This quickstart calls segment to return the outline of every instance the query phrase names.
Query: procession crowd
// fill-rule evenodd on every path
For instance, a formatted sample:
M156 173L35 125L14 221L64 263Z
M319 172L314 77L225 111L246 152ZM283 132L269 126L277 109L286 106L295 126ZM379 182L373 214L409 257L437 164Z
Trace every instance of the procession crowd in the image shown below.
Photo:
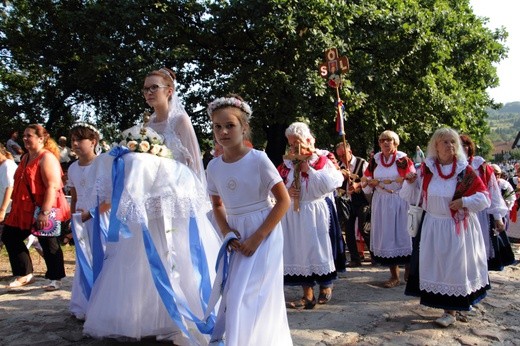
M289 150L277 168L263 151L252 148L250 121L253 112L248 103L235 93L214 99L207 107L215 141L214 158L204 163L191 121L175 92L175 74L167 68L151 71L144 79L142 94L154 112L146 122L122 132L123 141L102 154L100 131L90 123L78 122L70 130L71 151L62 137L58 146L42 125L30 124L23 132L24 151L16 142L16 131L5 147L0 144L0 190L3 194L0 217L3 226L2 241L7 249L14 279L8 286L13 290L34 283L32 263L26 240L38 245L47 267L45 291L59 290L65 274L60 237L70 221L76 254L76 265L69 312L83 322L83 334L97 339L139 340L151 336L180 345L292 345L286 309L313 309L332 300L337 274L370 260L371 265L388 267L389 277L382 286L391 289L406 281L405 294L419 297L421 304L442 310L435 323L444 328L453 324L485 297L490 287L489 270L500 270L516 261L507 235L509 224L516 221L516 180L503 180L500 166L490 164L476 154L473 139L450 128L439 128L430 139L425 154L419 146L412 158L398 149L401 138L389 129L378 135L379 151L367 159L354 155L348 142L338 142L333 152L315 147L316 140L308 124L301 122L290 123L285 132ZM284 285L301 287L301 298L288 302L284 296ZM371 259L365 258L363 245L367 247ZM70 204L65 193L70 192Z

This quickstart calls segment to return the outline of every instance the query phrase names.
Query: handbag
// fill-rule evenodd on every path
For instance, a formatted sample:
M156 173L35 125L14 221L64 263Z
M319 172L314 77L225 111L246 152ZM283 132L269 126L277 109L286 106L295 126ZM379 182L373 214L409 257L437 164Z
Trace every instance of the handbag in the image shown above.
M419 206L421 195L419 192L417 200L415 205L410 205L409 208L408 212L407 229L408 232L411 237L415 237L416 236L420 226L421 220L424 210L423 208Z
M51 208L50 212L47 217L47 224L43 229L38 229L36 225L36 220L41 211L41 207L37 206L36 205L33 217L33 221L31 229L31 233L36 236L40 236L53 237L61 235L61 221L56 220L56 208Z
M490 239L493 249L495 256L488 260L488 269L494 271L501 271L506 266L516 263L515 255L508 237L506 231L497 232L492 228L490 234L491 239ZM494 223L494 219L491 215L491 225L495 224Z

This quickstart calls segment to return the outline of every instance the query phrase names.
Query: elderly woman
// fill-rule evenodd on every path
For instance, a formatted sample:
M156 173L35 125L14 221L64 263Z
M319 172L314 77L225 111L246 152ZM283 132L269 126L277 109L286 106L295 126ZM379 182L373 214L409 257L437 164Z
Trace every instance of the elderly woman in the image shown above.
M26 128L23 135L24 144L29 154L24 155L15 173L11 212L6 219L2 239L7 249L13 274L16 278L8 287L17 288L33 282L33 268L29 252L23 241L31 234L32 225L38 229L42 229L47 226L51 209L56 208L56 220L65 221L70 218L70 211L62 189L62 172L59 161L59 151L55 142L41 125L33 124ZM51 281L44 288L49 291L61 288L61 280L65 275L63 256L58 237L54 236L39 236L38 239L43 249L43 255L47 268L45 277ZM36 206L40 207L40 214L33 216Z
M399 143L399 136L394 132L386 129L379 137L381 152L374 154L364 175L369 181L363 190L367 194L373 193L371 221L371 242L370 246L376 262L390 267L391 278L382 285L386 288L391 288L399 285L400 281L398 265L408 265L412 251L412 242L407 230L407 221L408 203L399 197L399 192L406 174L415 172L414 163L405 153L397 150ZM407 266L405 272L405 281L407 278Z
M287 304L291 308L298 308L313 309L316 303L313 287L318 284L320 288L318 303L325 304L331 299L333 281L336 277L336 272L329 233L329 211L326 199L343 181L343 176L330 159L325 155L318 155L313 145L314 139L307 125L298 121L290 125L285 132L290 148L290 154L298 154L306 156L299 160L285 159L279 170L292 199L292 206L281 221L284 232L284 281L286 285L303 286L303 298ZM294 203L299 203L299 211L294 208Z
M412 277L407 285L406 294L419 296L421 304L431 307L444 309L444 314L434 322L445 328L456 321L455 311L465 311L485 297L489 285L484 243L476 213L490 206L489 193L482 181L468 163L456 130L448 128L441 128L436 131L429 142L426 160L418 175L412 173L408 174L400 195L410 202L417 200L417 194L422 193L422 205L425 210L422 227L417 236L419 253L418 287L412 287Z
M503 219L508 213L508 209L502 197L498 183L492 167L486 162L484 158L475 155L476 151L475 145L469 136L462 134L460 137L463 149L467 157L468 162L480 178L488 190L491 202L490 206L484 210L479 211L477 215L483 235L489 270L503 270L503 265L496 256L493 244L496 240L494 232L501 232L505 231L505 226Z

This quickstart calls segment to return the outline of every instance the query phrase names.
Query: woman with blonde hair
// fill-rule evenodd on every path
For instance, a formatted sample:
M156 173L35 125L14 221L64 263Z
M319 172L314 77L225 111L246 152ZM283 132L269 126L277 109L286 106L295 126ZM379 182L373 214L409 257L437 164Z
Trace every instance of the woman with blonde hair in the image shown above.
M33 269L29 252L23 241L31 234L31 228L42 229L48 225L51 209L56 208L56 220L61 222L70 219L70 209L63 193L62 172L59 162L59 151L56 143L42 125L32 124L25 129L23 136L24 145L28 153L23 156L14 176L13 198L11 212L5 221L5 226L2 239L7 249L15 281L10 283L9 288L17 288L33 282ZM46 278L50 280L45 289L51 291L61 288L61 280L65 275L63 256L59 241L57 236L37 236L43 250L43 254L47 267ZM39 214L34 216L36 207L40 208Z
M427 156L418 174L412 173L407 174L400 196L411 203L416 201L421 193L422 206L425 211L421 228L415 238L414 253L418 251L418 272L412 272L406 288L406 294L421 297L420 303L430 307L444 309L444 314L434 322L441 326L446 327L456 322L456 311L468 311L475 304L485 297L489 284L484 241L476 213L490 206L489 191L468 162L457 132L449 128L441 128L436 131L429 142Z

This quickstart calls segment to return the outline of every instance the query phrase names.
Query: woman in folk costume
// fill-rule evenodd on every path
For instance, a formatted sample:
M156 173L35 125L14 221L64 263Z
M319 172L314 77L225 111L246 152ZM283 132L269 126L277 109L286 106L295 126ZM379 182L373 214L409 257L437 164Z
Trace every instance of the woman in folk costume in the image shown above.
M218 98L209 104L208 113L213 123L214 136L223 148L223 154L209 162L207 170L208 190L212 200L214 215L226 244L232 251L227 279L215 329L217 331L212 337L213 342L221 342L223 331L225 344L229 346L256 345L260 346L277 345L284 346L292 344L284 303L283 268L283 232L280 221L290 205L290 198L275 167L264 152L249 148L244 141L244 137L249 137L250 131L249 121L252 112L248 104L237 95Z
M370 248L374 255L374 260L382 265L389 266L391 278L383 284L386 289L399 285L400 281L398 265L405 265L405 282L407 278L408 265L412 251L412 242L407 230L407 223L408 203L398 196L406 174L415 172L413 161L403 152L397 150L399 143L399 137L394 131L386 130L379 135L379 143L381 152L375 154L364 174L368 179L368 183L363 189L366 194L373 194L372 203Z
M502 197L498 183L492 167L481 157L476 155L476 148L474 143L469 136L462 134L460 137L463 149L468 159L469 163L488 189L491 202L490 206L484 210L479 211L477 215L479 220L484 239L486 253L488 261L488 270L499 270L503 269L503 264L498 261L498 257L494 250L496 247L497 237L494 232L505 232L505 224L503 219L509 211Z
M414 258L417 250L419 259L418 272L411 273L406 289L406 294L421 297L420 303L426 306L443 309L445 314L434 322L445 328L455 322L456 311L466 311L485 297L489 284L486 259L482 234L476 213L490 206L489 193L481 180L468 163L457 132L449 128L441 128L436 131L429 142L426 161L422 165L418 174L408 174L400 195L411 203L417 200L418 194L422 194L422 206L426 211L423 217L422 227L414 239L419 242L414 247Z
M164 124L160 130L165 136L149 127L139 125L123 132L123 142L109 153L96 160L97 193L101 201L111 201L112 206L107 241L107 247L101 271L94 285L84 327L84 333L97 338L111 337L138 340L147 336L171 340L176 344L208 344L215 316L202 321L211 290L211 283L215 277L214 265L220 245L220 238L206 216L210 208L197 141L189 119L174 93L174 75L170 70L160 69L149 74L145 79L142 91L147 103L155 109L148 123L152 126ZM116 176L114 180L107 171Z
M337 277L329 232L330 216L329 209L326 199L343 181L343 176L332 161L325 155L319 156L314 147L314 139L307 124L297 122L290 125L285 132L290 148L290 155L303 155L307 159L299 160L285 159L283 164L278 169L292 198L292 205L282 220L284 232L284 280L286 285L303 286L303 298L287 304L291 308L298 308L313 309L316 303L325 304L331 299L333 282ZM319 287L318 302L314 294L314 287L317 283ZM299 210L295 210L295 203L299 203Z

